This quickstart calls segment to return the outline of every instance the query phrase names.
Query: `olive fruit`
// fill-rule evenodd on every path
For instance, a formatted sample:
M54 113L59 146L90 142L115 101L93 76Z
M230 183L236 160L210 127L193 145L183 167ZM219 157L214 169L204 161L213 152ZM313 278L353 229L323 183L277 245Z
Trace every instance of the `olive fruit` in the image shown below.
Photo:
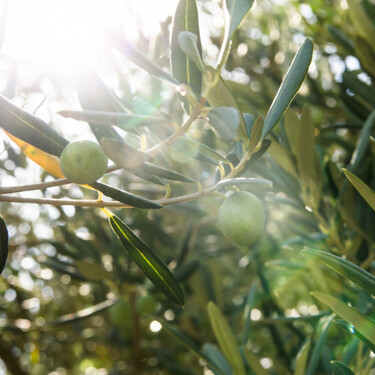
M244 191L240 191L232 194L223 202L219 210L217 219L218 225L224 235L234 243L238 245L251 245L258 241L264 231L265 219L265 214L263 206L260 200L252 193Z
M141 296L137 298L136 305L137 311L140 313L148 314L152 314L154 312L157 305L157 301L153 295L148 294L148 295Z
M91 184L103 176L107 169L108 159L106 155L98 144L94 142L86 140L81 141L74 141L67 145L62 152L60 158L60 165L63 175L72 182L80 184Z
M111 321L116 327L121 328L127 328L131 326L132 318L131 306L129 302L121 299L121 300L112 306L110 307L109 312L110 319Z

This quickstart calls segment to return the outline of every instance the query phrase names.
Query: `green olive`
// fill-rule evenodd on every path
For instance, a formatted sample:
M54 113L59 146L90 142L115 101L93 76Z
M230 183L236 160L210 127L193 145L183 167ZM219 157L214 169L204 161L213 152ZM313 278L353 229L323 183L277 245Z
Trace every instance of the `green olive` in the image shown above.
M149 294L150 295L141 296L137 299L136 304L137 310L139 313L152 314L155 310L157 303L157 302L154 296Z
M91 184L103 176L107 169L108 159L106 155L98 144L94 142L86 140L81 141L72 142L65 147L60 156L60 165L63 175L72 182L80 184Z
M116 326L120 328L127 328L131 326L132 317L131 306L129 302L125 300L121 300L109 308L109 313L110 319L112 323Z
M265 220L265 214L263 206L260 200L252 193L244 191L235 192L226 199L221 206L218 213L218 226L226 237L234 243L238 245L251 245L258 241L264 232Z

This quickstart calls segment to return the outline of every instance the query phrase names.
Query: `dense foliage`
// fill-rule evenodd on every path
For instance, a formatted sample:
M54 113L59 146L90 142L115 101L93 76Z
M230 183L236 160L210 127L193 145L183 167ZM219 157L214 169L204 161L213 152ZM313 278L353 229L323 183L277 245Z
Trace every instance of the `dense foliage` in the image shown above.
M218 375L273 374L374 374L375 322L375 162L375 3L370 0L261 1L241 0L210 1L180 0L172 17L163 22L160 33L152 40L140 35L138 45L130 44L121 33L107 34L108 50L93 57L74 56L76 68L63 83L51 75L35 75L29 87L16 78L23 67L1 66L6 83L0 98L0 125L4 131L3 150L0 154L0 270L0 358L10 374L214 374ZM236 245L232 233L226 238L217 219L219 208L230 195L239 191L252 192L265 209L265 231L256 243ZM61 172L59 158L66 146L79 138L95 140L110 160L109 170L100 180L81 187L68 181ZM260 227L256 240L263 230L263 211L259 208ZM47 109L49 119L37 114L41 108ZM216 29L214 22L218 17L226 22ZM240 215L246 220L248 201ZM74 132L66 132L65 124L74 127ZM45 90L46 80L54 90Z

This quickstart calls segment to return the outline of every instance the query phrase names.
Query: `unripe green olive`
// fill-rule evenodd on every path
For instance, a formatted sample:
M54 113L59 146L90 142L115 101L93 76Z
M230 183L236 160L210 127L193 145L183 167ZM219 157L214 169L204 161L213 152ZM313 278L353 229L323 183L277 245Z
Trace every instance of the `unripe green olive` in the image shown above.
M155 311L157 303L157 302L156 298L152 295L148 294L148 295L138 297L136 303L136 307L138 312L140 313L151 314Z
M264 231L265 221L265 215L263 206L260 200L252 193L244 191L232 193L223 203L219 209L217 222L219 227L225 236L234 243L238 245L251 245L258 241Z
M127 328L131 326L132 318L131 306L129 302L125 300L121 300L109 308L109 313L110 319L113 324L119 328Z
M60 165L63 175L72 182L79 184L91 184L103 176L107 169L108 159L106 155L98 144L94 142L86 140L78 141L72 142L65 147L60 156Z

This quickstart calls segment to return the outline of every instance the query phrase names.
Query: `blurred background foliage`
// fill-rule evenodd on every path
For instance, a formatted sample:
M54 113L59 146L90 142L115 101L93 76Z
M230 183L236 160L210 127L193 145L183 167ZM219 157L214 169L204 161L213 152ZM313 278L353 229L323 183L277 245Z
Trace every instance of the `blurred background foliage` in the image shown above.
M7 222L10 240L9 259L0 279L0 359L3 373L64 375L69 374L230 374L228 362L218 351L218 345L207 311L207 303L212 300L223 313L239 345L251 350L261 363L263 369L257 369L244 359L246 374L297 374L296 358L307 339L311 348L306 374L350 373L336 371L330 360L340 361L357 374L373 374L373 353L353 334L333 323L330 309L310 295L311 290L336 296L374 319L374 297L317 261L299 253L305 246L332 252L374 273L375 238L375 214L342 174L341 168L347 168L374 189L375 183L375 161L374 125L367 123L375 104L373 35L362 31L354 7L361 7L375 25L375 5L373 1L316 0L312 1L258 1L234 35L230 54L222 74L243 112L264 117L298 48L307 35L314 41L314 57L307 77L289 110L269 137L273 143L265 154L245 172L244 176L267 178L273 182L273 191L251 189L263 200L267 215L266 236L251 248L235 246L223 237L216 225L217 210L223 199L222 194L213 194L195 201L168 206L162 210L120 209L114 211L167 263L183 286L186 302L185 308L177 307L160 294L127 257L99 209L0 202L1 213ZM2 94L49 123L70 140L93 137L85 124L60 116L57 111L79 109L76 77L61 75L10 60L5 51L0 60ZM111 46L87 55L106 84L116 93L124 107L136 112L154 107L154 113L165 113L181 124L184 114L174 88L148 75ZM5 135L1 135L0 171L1 187L52 181L52 177L27 159ZM221 1L198 0L204 62L214 66L222 42L224 19ZM141 29L141 20L131 43L165 70L169 72L170 32L175 3L161 21L157 34L151 35ZM163 196L163 189L125 171L118 171L103 177L108 184L156 199ZM213 181L216 167L171 150L169 158L175 170L199 181ZM26 197L96 199L93 193L73 184L28 192ZM223 155L229 154L233 146L220 140L210 128L197 122L188 133ZM310 123L315 144L305 159L293 142L300 126ZM221 363L221 372L211 368L206 360L197 358L188 339L216 364ZM172 183L173 192L177 195L196 191L194 186ZM312 182L302 168L310 161L314 164ZM78 53L69 57L78 64L82 56ZM90 80L82 79L84 87L90 88ZM7 33L2 29L5 49ZM2 10L4 21L6 5L4 1Z

